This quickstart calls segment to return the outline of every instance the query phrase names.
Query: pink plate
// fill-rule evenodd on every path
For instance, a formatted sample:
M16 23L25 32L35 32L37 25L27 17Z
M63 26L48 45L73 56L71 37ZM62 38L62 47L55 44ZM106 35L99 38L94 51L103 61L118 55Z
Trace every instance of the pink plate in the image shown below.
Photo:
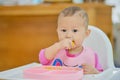
M40 66L38 67L34 67L24 70L23 75L24 73L24 78L38 80L82 80L83 74L83 69L81 68L68 67L58 66Z

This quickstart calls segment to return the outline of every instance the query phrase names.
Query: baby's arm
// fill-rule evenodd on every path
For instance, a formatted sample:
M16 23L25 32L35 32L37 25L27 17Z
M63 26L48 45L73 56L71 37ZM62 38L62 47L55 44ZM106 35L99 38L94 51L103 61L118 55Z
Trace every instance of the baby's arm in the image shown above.
M97 54L95 52L95 67L92 66L87 64L82 64L83 70L84 68L84 73L87 74L95 74L99 73L103 71L103 67L102 69L100 62L99 64L99 60Z
M50 60L54 59L54 58L58 52L62 49L71 49L73 47L72 44L72 40L68 39L63 39L65 40L62 40L56 43L45 49L45 55L46 59ZM75 46L74 45L74 47L75 47Z
M59 52L58 48L59 50L58 46L59 48L58 43L56 43L51 46L47 48L41 50L39 54L39 60L41 64L45 65L49 65L50 64L52 60L55 56L57 52L58 50Z

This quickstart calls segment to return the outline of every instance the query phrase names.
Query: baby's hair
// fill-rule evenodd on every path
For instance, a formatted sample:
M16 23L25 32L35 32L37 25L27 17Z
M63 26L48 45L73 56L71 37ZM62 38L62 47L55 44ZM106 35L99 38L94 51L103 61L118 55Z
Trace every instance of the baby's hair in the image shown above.
M75 6L71 6L71 7L66 8L60 12L62 13L59 14L59 16L62 15L63 17L72 16L78 12L79 16L81 16L85 21L85 26L88 27L88 21L89 23L88 15L85 10L84 10L79 7Z

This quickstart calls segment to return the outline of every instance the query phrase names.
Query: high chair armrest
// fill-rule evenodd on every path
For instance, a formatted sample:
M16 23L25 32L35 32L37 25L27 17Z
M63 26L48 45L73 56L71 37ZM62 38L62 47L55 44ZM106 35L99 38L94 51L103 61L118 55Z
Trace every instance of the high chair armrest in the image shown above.
M83 80L105 80L103 79L105 75L106 77L107 78L107 76L111 75L107 73L111 73L112 71L112 69L110 68L108 69L107 69L104 71L98 74L90 74L84 75L84 76ZM105 79L107 80L109 79Z
M106 80L104 79L109 80L115 80L117 79L112 79L115 75L120 74L120 68L109 68L107 69L102 72L98 74L85 75L83 79L84 80Z

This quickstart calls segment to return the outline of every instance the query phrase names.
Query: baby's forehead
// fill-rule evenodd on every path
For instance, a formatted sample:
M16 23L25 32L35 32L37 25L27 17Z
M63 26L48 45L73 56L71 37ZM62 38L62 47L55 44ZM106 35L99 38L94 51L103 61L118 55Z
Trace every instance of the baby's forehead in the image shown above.
M76 29L74 28L79 29L82 27L85 27L84 23L86 22L83 20L73 18L67 17L63 17L65 18L61 18L58 22L58 28L62 28L71 29Z
M76 25L70 25L72 24L68 25L70 24L66 25L60 25L56 28L61 29L68 29L69 30L78 29L78 30L82 28L86 28L85 27L84 25L78 25L74 24Z

